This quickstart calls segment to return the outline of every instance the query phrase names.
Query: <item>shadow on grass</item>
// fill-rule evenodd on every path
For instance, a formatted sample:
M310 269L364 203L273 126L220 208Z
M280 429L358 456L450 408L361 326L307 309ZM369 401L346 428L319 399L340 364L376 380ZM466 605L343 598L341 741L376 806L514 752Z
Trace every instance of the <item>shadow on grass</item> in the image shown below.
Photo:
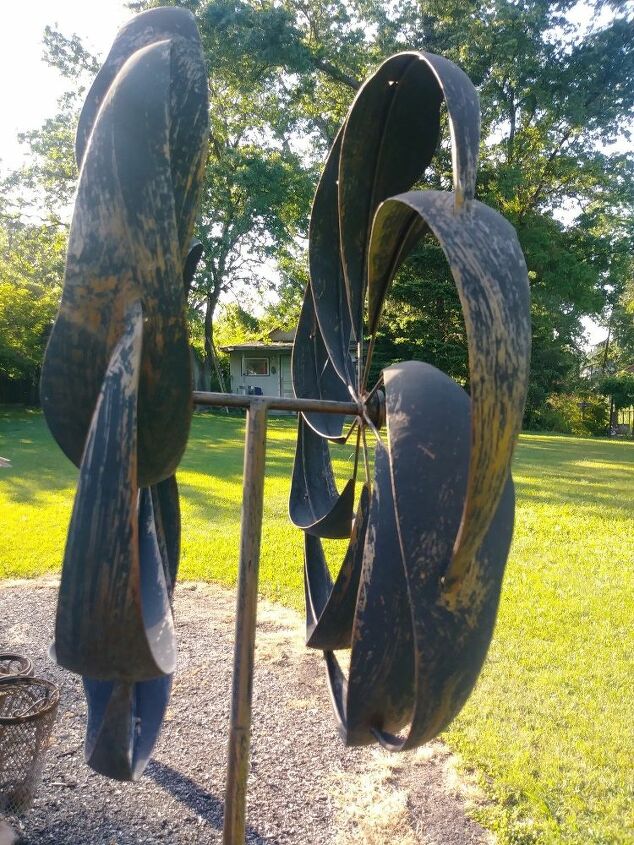
M181 465L181 476L179 483L183 496L199 515L207 519L216 520L234 516L238 518L242 495L245 426L244 419L202 414L194 417L187 450ZM289 498L295 446L296 418L271 418L269 422L266 464L266 477L276 490L275 497ZM352 473L354 450L349 445L335 448L333 455L335 475L341 489ZM185 474L198 473L204 481L195 485ZM282 488L276 483L282 481ZM224 492L218 492L222 486Z
M634 444L543 435L523 435L513 462L519 503L576 504L585 507L600 505L605 515L634 511L634 498L622 494L634 481ZM179 475L184 500L206 519L217 522L237 517L241 497L245 418L220 414L198 413L193 418L190 438ZM13 466L0 472L0 484L9 502L46 505L46 499L52 494L67 491L72 498L78 472L53 441L41 412L0 408L0 454L10 459ZM270 419L266 473L272 482L284 481L284 496L289 492L295 445L296 418L274 418ZM335 475L340 486L351 476L354 451L352 443L333 449ZM188 478L186 474L198 474L200 478Z
M28 504L38 504L51 494L68 490L71 496L76 483L77 470L63 454L49 433L42 413L37 411L18 411L2 409L0 413L0 454L11 461L11 466L0 472L0 486L6 493L7 498L13 502Z
M523 435L514 458L513 471L519 505L537 502L548 505L571 504L595 510L598 504L604 516L623 517L625 511L634 513L634 498L623 494L634 483L634 448L633 444L536 436L534 441L530 435Z

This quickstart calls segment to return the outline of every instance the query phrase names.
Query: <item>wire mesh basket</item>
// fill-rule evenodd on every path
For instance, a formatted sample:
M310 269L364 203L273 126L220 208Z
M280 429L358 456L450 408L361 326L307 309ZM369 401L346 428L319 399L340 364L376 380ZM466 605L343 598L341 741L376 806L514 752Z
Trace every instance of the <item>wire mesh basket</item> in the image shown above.
M33 676L33 664L31 660L25 656L13 653L0 653L0 680L6 676Z
M30 807L40 780L47 746L59 703L59 692L56 686L48 681L25 676L6 676L0 679L0 812L9 815L20 815Z

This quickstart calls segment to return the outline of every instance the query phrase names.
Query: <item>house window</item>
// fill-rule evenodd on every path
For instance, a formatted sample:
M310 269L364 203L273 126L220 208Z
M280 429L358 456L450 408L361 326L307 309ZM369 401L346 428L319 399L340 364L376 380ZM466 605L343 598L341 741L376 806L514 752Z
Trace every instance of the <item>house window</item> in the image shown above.
M269 358L258 358L244 357L242 367L242 376L269 376Z

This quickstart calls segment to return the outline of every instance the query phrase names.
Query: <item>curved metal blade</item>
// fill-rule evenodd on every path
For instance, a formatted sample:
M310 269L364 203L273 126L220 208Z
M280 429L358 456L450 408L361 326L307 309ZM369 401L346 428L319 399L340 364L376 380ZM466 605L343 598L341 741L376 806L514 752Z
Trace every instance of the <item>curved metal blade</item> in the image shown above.
M171 691L172 675L136 683L128 683L83 679L88 708L88 717L85 742L85 760L92 769L105 776L122 781L135 781L141 776L148 762L159 735Z
M461 589L459 607L447 607L441 581L452 552L461 517L467 486L470 444L469 397L456 383L435 368L419 362L407 362L384 370L388 440L388 449L378 443L375 461L375 476L363 556L363 565L353 627L349 675L346 679L332 651L326 653L329 684L340 731L347 745L363 745L377 740L393 752L415 747L436 736L459 712L476 682L491 639L512 532L514 503L512 483L509 478L492 522Z
M350 352L351 332L351 317L341 261L338 203L338 176L342 131L341 129L330 151L318 185L312 207L309 231L309 255L310 279L317 321L330 362L343 383L352 386L357 382Z
M118 77L127 73L126 62L148 46L167 41L177 45L177 49L172 51L171 84L178 90L178 96L169 96L170 118L170 162L175 211L182 259L185 260L188 252L200 183L204 176L208 119L207 80L202 53L202 46L193 14L189 10L165 7L149 10L137 15L120 29L103 65L97 75L85 100L79 119L75 142L76 161L80 170L101 107Z
M143 680L172 672L176 662L176 644L171 605L171 598L173 587L172 573L169 558L167 571L158 538L153 503L151 488L141 488L139 495L138 524L138 536L139 584L144 636L147 641L152 660L148 662L147 670L142 666L135 665L133 675L136 680ZM108 677L116 677L115 673L110 673ZM166 537L165 549L168 549ZM153 669L152 664L160 670Z
M314 432L300 415L298 425L298 434L289 505L290 518L294 524L310 534L324 538L345 538L350 536L352 529L355 481L354 477L347 482L341 494L337 493L328 445L327 441Z
M531 333L528 278L525 262L514 230L498 213L475 200L457 214L452 193L426 191L403 194L386 201L376 213L370 248L369 298L383 297L395 269L393 260L410 231L413 212L425 220L442 246L458 289L465 319L469 351L470 385L472 401L470 470L464 510L451 561L445 574L446 596L453 594L486 534L507 481L512 454L521 426L528 381Z
M93 82L84 102L79 118L75 141L76 165L81 168L89 139L102 104L112 84L129 57L147 45L179 36L200 46L200 39L193 14L188 9L164 7L146 11L135 16L119 30L104 62Z
M414 641L404 565L397 529L387 449L377 443L375 458L375 477L363 558L363 568L353 628L346 703L346 744L351 745L367 744L375 741L373 730L378 727L395 732L406 724L411 715L414 703Z
M305 293L293 347L291 367L295 395L300 398L326 398L332 400L349 402L351 397L345 384L335 370L334 365L328 354L315 314L314 303L310 285L308 285ZM344 442L347 435L343 434L346 419L344 415L327 414L316 412L302 414L312 429L322 436L336 442Z
M141 361L143 314L138 301L128 310L126 331L115 349L106 374L86 443L64 559L56 619L55 650L57 661L66 668L92 678L143 680L172 672L175 664L175 645L167 583L155 531L151 496L146 489L139 498L136 476L137 391Z
M512 483L509 478L483 543L476 551L456 607L446 605L441 579L450 561L463 510L467 486L470 445L470 400L455 382L435 368L420 362L408 362L387 368L384 372L389 459L397 529L404 563L415 644L415 704L407 737L395 738L385 724L377 724L376 737L393 750L416 747L437 735L457 714L466 701L478 677L492 635L506 559L512 535L514 503Z
M179 562L180 550L181 521L178 488L175 475L151 488L152 501L156 536L164 568L167 585L170 595L174 589Z
M184 306L183 267L191 239L194 220L193 205L201 180L201 156L205 146L206 75L200 49L194 57L191 43L179 38L150 45L132 55L118 73L95 119L81 172L70 237L63 296L44 359L41 384L42 405L52 434L68 457L79 466L92 414L112 351L123 331L124 314L129 303L140 297L145 316L142 375L139 390L138 477L144 487L172 475L185 448L192 410L189 348ZM182 96L172 97L173 86L182 88ZM185 121L187 130L178 128Z
M193 238L186 258L183 270L183 280L185 299L187 299L198 264L204 252L203 244L197 239Z
M90 678L83 679L88 708L88 718L85 743L85 755L88 765L100 774L120 780L133 781L141 776L150 758L159 735L163 719L169 700L173 675L166 675L152 680L135 682L101 681ZM180 535L180 512L176 479L172 476L154 487L141 491L141 496L151 496L151 504L145 498L145 507L141 506L141 512L145 511L145 520L153 515L156 537L165 574L168 601L171 603L179 559ZM150 527L148 540L152 542Z
M368 520L370 492L367 484L363 486L348 548L334 585L324 557L321 541L316 537L305 534L305 565L304 576L307 620L306 627L306 646L327 651L350 647L353 622L363 558L363 551Z
M435 75L419 53L409 52L395 55L385 61L360 89L350 109L344 126L338 175L339 223L341 231L341 257L352 319L353 337L361 338L366 275L367 250L374 213L379 204L390 195L409 189L420 176L431 161L438 142L440 109L442 93Z
M451 139L454 203L456 211L469 204L474 197L478 163L480 136L480 108L478 94L472 82L462 69L446 58L422 51L420 58L431 67L442 91L442 95L447 107Z
M453 188L455 209L459 210L474 198L479 149L480 129L479 99L475 88L464 72L452 62L442 57L428 53L416 54L435 79L439 95L447 106L452 147ZM412 213L407 225L403 229L398 251L392 251L389 256L393 266L391 273L382 276L383 289L378 285L375 275L373 287L368 292L368 329L371 335L375 333L389 283L400 265L420 238L429 230L425 221L417 213ZM380 201L387 199L389 194L384 193ZM431 85L429 79L424 79L424 85ZM400 193L402 189L395 189L389 193ZM372 250L367 261L372 262ZM369 276L374 275L369 267Z

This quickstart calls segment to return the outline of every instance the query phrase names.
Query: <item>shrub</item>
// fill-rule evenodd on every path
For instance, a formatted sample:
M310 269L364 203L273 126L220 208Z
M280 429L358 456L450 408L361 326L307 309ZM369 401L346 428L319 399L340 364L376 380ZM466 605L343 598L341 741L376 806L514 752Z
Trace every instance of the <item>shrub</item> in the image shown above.
M541 427L546 430L581 436L594 436L606 434L608 423L608 409L605 398L590 394L551 394L547 399L546 404L541 413Z

